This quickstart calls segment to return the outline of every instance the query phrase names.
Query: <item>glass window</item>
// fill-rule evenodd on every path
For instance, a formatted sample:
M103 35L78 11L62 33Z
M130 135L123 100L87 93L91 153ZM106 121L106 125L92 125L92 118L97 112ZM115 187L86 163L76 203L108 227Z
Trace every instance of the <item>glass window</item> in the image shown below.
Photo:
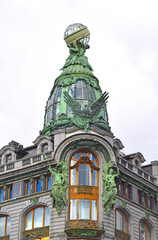
M79 171L79 185L90 185L90 167L86 164L82 164L81 166L80 164Z
M47 175L49 176L46 176L46 190L51 190L51 175Z
M42 145L42 151L43 153L48 152L48 144L46 143Z
M77 219L77 199L71 199L70 202L70 220L74 220Z
M0 237L5 236L10 234L10 217L8 216L0 216Z
M147 223L142 221L141 221L139 225L139 234L140 238L138 239L143 240L151 240L151 234L150 229Z
M30 193L30 189L31 183L30 185L30 180L26 180L28 181L25 181L25 195L29 195Z
M127 217L124 212L123 212L120 210L116 209L115 212L116 216L115 214L116 221L116 225L115 228L126 233L128 233L128 221Z
M3 188L0 188L0 202L4 201L3 200L3 196L4 192Z
M90 219L90 200L80 199L79 200L79 219Z
M99 192L98 181L97 181L99 174L99 162L96 156L91 152L87 150L82 150L75 153L71 156L70 163L70 192L69 190L70 196L70 212L69 219L72 220L80 221L79 226L81 226L80 224L82 220L86 220L97 221L98 219L98 198ZM97 226L95 222L92 227ZM89 225L86 226L89 227Z
M92 220L98 221L97 220L97 201L96 200L92 200Z
M13 185L9 185L8 188L8 199L12 199L13 197Z
M36 228L42 227L49 226L50 222L50 212L48 207L37 207L39 208L35 208L28 213L25 218L25 230L30 230Z
M7 163L12 162L12 154L8 154L6 157L6 161Z
M37 193L41 191L41 179L40 178L36 178L35 181L35 193Z

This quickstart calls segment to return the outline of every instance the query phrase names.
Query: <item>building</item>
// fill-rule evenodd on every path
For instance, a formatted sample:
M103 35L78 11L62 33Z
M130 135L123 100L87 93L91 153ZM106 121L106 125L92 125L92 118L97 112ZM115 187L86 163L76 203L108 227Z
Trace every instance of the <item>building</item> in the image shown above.
M89 34L88 28L81 24L73 24L66 29L64 37L70 53L62 69L62 73L56 79L47 101L44 119L44 127L31 146L25 148L20 144L14 141L1 148L0 153L1 164L0 169L0 239L7 240L49 240L84 240L98 240L158 240L158 161L154 161L147 165L141 165L146 161L140 152L126 155L122 152L123 146L122 142L113 135L110 128L108 119L107 106L108 92L102 93L98 79L92 74L92 68L84 54L88 48Z

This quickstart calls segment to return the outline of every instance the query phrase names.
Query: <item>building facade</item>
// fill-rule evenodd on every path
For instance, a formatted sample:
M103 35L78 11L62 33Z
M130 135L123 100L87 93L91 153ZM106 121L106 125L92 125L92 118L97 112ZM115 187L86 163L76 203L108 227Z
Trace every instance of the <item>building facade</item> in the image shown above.
M44 126L39 135L34 141L33 145L25 148L19 143L12 141L7 145L1 148L0 153L0 240L49 240L85 240L111 240L158 240L158 161L154 161L147 165L141 165L146 161L140 152L127 155L122 152L123 146L122 142L114 136L109 125L107 106L108 93L101 90L98 79L93 75L92 68L84 54L89 47L89 33L88 28L81 24L72 24L65 30L64 38L70 53L62 69L60 76L56 78L46 104L44 119Z

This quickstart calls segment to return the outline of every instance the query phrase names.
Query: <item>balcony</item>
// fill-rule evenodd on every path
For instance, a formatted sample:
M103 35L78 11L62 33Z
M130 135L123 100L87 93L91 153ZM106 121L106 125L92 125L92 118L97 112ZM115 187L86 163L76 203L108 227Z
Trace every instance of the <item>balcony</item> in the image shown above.
M119 238L121 240L130 240L130 235L129 234L117 229L115 229L115 236Z
M37 228L30 230L24 231L23 234L23 240L30 240L34 239L38 238L36 239L47 237L49 236L49 227L43 227L41 228Z
M45 161L47 161L47 159L51 159L53 158L53 152L51 151L46 153L45 152L45 156L43 153L37 155L37 154L32 156L29 158L21 159L8 163L5 164L0 166L0 174L4 174L2 173L7 172L19 169L25 167L37 164L40 162ZM46 157L47 155L47 158ZM1 237L0 239L1 240Z

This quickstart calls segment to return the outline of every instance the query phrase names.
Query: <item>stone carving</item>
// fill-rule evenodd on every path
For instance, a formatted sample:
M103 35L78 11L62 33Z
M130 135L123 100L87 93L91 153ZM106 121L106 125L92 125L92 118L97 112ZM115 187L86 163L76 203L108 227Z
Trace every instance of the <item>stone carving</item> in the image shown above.
M93 123L98 122L99 119L97 117L103 107L106 103L108 98L108 93L105 91L99 99L87 105L85 105L83 109L81 109L81 105L78 101L73 98L65 91L64 93L64 97L65 101L67 104L71 109L73 113L73 117L71 119L75 125L85 130L86 133L87 131L90 123Z
M82 37L84 38L80 41L81 40L75 41L74 41L70 44L67 45L67 46L69 49L70 54L65 63L62 69L62 70L67 67L71 65L76 65L74 64L82 65L84 67L88 67L92 72L93 70L91 66L88 62L88 60L86 56L84 56L85 53L88 48L89 50L90 46L86 43L85 42L85 37Z
M54 179L54 183L52 187L52 192L51 194L53 206L57 210L58 214L61 214L61 212L66 204L68 199L67 200L66 191L68 187L68 167L67 162L63 161L60 161L55 168L52 169L50 164L48 168L52 175Z
M116 200L117 189L115 181L115 177L119 175L119 170L117 167L117 172L118 173L114 174L112 166L113 168L114 164L116 167L116 163L114 163L111 161L108 162L104 161L103 166L103 171L102 175L103 181L103 191L102 195L103 199L103 205L105 208L108 216L110 215L113 205L116 203L115 198Z
M40 197L34 197L29 200L32 202L32 205L36 205L38 202Z

